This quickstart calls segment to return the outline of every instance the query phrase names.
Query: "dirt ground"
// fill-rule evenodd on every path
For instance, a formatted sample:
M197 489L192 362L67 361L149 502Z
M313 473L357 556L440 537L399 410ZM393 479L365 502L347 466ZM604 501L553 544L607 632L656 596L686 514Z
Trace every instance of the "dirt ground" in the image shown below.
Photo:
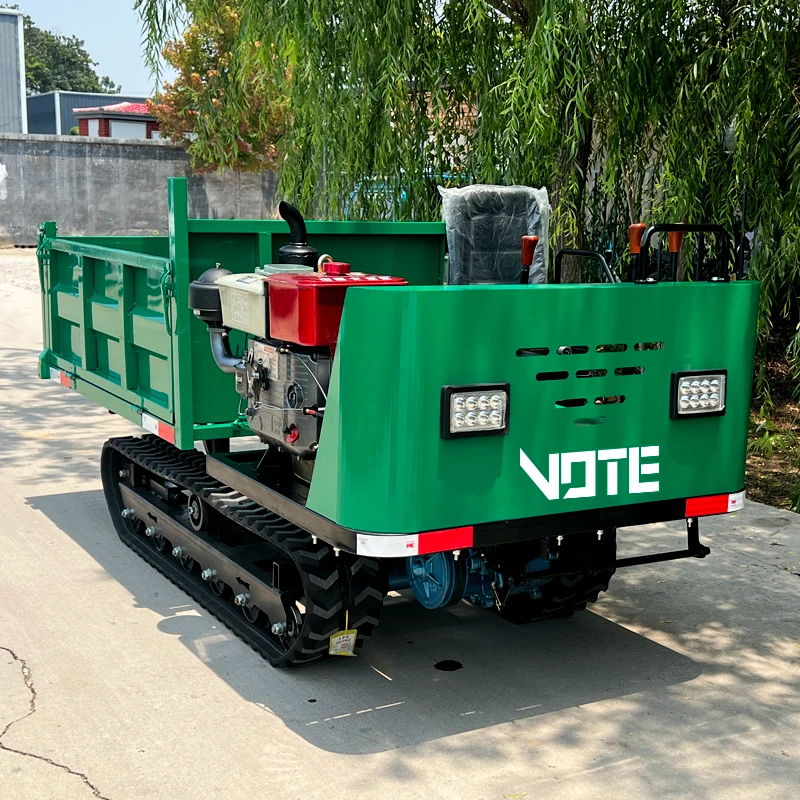
M795 394L796 383L789 368L784 359L774 359L767 364L767 372L769 377L770 395L763 409L756 400L751 416L746 481L747 495L752 499L778 507L795 511L800 510L800 404Z

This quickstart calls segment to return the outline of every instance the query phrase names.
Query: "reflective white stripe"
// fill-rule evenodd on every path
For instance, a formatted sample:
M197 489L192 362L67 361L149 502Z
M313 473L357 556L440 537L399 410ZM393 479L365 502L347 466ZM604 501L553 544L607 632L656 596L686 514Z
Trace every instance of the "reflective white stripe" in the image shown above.
M145 429L154 434L159 435L159 420L143 412L142 417L142 425Z
M68 388L73 388L70 377L62 371L51 367L49 370L51 380L58 382L59 384Z
M418 534L406 535L357 534L357 554L375 557L404 557L417 554L419 538Z
M728 512L738 511L743 507L745 496L745 490L734 494L729 494L728 499Z

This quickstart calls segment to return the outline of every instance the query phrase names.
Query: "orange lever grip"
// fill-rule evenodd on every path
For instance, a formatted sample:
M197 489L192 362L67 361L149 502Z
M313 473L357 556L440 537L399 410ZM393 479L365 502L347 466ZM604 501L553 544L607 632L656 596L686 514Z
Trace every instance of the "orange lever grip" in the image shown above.
M681 250L682 239L684 235L682 231L670 231L668 234L668 252L675 254Z
M632 255L636 255L640 254L642 237L647 225L643 223L635 223L629 226L629 231L630 251Z
M521 262L523 266L531 266L532 264L535 250L538 243L538 236L526 236L528 235L522 237L522 257Z

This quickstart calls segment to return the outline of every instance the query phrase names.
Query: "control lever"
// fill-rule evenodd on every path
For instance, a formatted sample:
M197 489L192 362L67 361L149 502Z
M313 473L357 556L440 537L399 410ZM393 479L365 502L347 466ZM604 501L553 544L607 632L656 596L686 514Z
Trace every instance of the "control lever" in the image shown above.
M671 281L676 282L678 269L678 257L681 247L684 233L681 231L668 231L668 250L670 254L670 263Z
M527 235L522 237L522 253L521 257L522 267L520 282L521 286L529 284L530 268L532 264L535 250L539 240L538 236L529 236Z
M639 278L639 274L641 267L641 246L642 238L646 228L645 223L634 223L629 226L629 233L630 251L632 258L632 274L631 278L635 281Z

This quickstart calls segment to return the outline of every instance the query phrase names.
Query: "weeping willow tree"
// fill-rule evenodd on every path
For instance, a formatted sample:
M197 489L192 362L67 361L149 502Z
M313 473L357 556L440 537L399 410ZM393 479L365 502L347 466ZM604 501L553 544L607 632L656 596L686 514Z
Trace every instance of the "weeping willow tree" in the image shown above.
M211 78L199 102L199 115L225 115L233 125L250 118L253 70L269 71L287 99L291 120L281 166L281 190L307 212L332 217L431 219L439 216L436 185L481 182L547 185L554 207L553 236L566 244L621 249L630 221L714 221L756 234L752 271L763 281L762 338L791 319L790 353L800 365L796 299L800 285L800 4L795 0L735 1L731 0L379 0L233 0L223 7L215 0L137 0L152 60L181 19L207 24L223 13L236 14L240 32L220 75ZM236 151L209 140L199 146L207 163L237 167ZM225 82L224 101L215 103L215 81Z

